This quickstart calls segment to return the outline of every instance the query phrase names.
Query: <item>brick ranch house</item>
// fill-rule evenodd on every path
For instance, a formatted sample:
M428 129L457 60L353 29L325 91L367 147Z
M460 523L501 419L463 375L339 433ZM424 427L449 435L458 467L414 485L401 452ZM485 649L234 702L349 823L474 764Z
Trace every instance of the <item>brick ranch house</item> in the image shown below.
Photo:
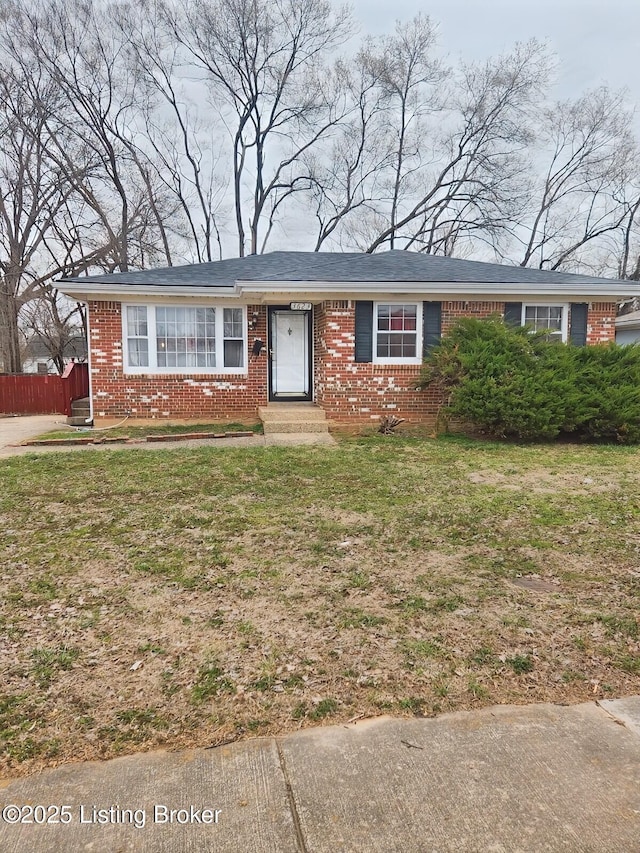
M528 324L579 346L614 341L617 301L640 293L639 286L615 280L399 251L376 254L284 252L161 269L62 279L58 285L61 291L88 304L90 370L92 414L95 418L220 419L255 418L259 406L298 401L314 401L333 421L345 423L370 422L390 413L415 422L432 420L441 402L434 392L412 389L423 358L458 317L485 317L497 311L510 322Z

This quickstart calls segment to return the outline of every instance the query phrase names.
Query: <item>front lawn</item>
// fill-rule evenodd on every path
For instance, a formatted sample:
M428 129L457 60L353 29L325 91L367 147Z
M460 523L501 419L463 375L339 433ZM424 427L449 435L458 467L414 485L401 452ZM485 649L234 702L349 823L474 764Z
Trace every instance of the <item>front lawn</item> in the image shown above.
M640 589L640 453L619 447L515 446L448 438L432 440L394 436L344 440L336 447L271 447L27 455L0 462L0 518L4 551L2 564L0 726L5 775L13 776L62 761L102 758L162 745L205 745L375 714L430 714L503 702L572 702L640 692L640 637L637 612Z

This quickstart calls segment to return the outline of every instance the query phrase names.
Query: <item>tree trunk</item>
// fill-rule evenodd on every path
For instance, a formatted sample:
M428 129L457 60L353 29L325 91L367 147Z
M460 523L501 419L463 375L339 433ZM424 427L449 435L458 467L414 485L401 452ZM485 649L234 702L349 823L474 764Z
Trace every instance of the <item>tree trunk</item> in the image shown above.
M9 281L5 278L0 288L0 354L3 363L0 367L5 373L22 373L23 368L20 347L20 337L18 325L18 305L11 292Z

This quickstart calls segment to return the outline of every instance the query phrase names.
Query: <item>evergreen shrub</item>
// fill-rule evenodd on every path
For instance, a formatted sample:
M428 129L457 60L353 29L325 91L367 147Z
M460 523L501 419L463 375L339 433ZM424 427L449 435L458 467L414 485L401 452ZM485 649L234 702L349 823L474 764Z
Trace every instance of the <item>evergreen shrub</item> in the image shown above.
M640 345L619 346L614 343L581 347L549 340L544 333L534 333L526 327L513 327L505 324L499 314L484 320L465 318L459 320L426 359L417 385L420 389L434 384L444 391L448 399L446 416L472 424L493 436L533 440L551 440L564 433L583 440L611 440L623 443L640 443Z

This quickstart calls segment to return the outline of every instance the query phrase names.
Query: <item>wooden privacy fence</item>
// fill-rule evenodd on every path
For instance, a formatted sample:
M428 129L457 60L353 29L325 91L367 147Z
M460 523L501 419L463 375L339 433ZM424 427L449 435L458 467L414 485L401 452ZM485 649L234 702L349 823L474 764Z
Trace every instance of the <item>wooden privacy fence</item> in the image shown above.
M72 363L67 366L63 375L16 374L0 375L0 414L60 414L71 415L71 402L76 399L89 396L89 386L88 365L84 363Z

